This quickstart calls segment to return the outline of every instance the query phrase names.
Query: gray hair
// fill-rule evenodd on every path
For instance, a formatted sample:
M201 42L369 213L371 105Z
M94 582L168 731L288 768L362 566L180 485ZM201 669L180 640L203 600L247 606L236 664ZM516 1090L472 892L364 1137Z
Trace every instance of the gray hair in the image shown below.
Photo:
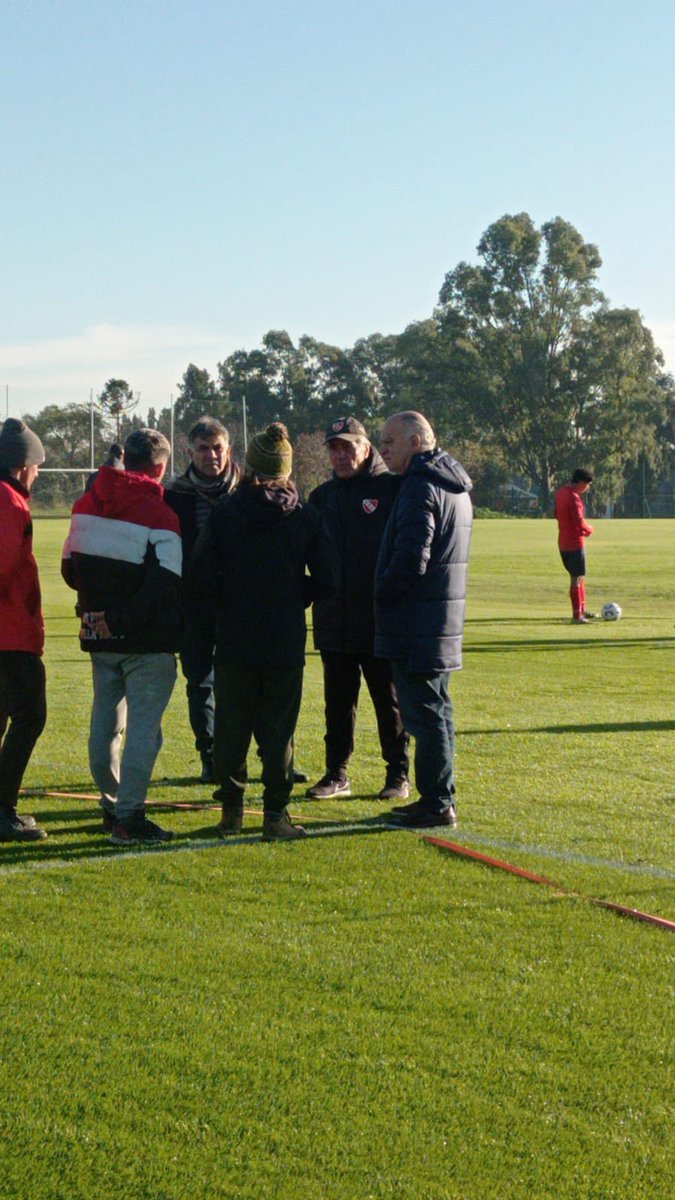
M227 429L221 422L214 418L205 415L200 417L194 425L190 428L188 435L188 444L192 447L198 438L209 438L222 437L226 445L229 445L229 433Z
M399 420L405 425L406 429L409 434L417 434L420 439L420 451L429 451L435 449L436 445L436 438L432 427L428 420L421 414L414 411L410 410L395 414L395 419Z

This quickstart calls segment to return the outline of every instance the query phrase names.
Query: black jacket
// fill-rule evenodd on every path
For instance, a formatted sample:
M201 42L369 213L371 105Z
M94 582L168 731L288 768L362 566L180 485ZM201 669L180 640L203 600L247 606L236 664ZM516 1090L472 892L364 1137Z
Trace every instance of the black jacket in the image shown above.
M376 632L375 651L378 656L400 660L410 671L429 672L457 670L462 666L462 648L467 572L473 514L470 497L471 481L463 467L447 453L438 449L416 454L405 473L384 536L376 568L375 589Z
M194 619L206 646L216 646L215 659L258 668L289 668L303 665L306 637L305 607L307 566L314 595L330 594L336 586L336 557L330 536L317 509L300 505L294 485L270 489L244 483L215 508L196 544L188 566L187 593Z
M227 471L213 487L200 487L200 482L191 465L186 472L171 479L165 486L164 499L179 518L183 551L183 568L185 572L189 558L196 543L201 527L198 520L198 507L201 501L213 508L236 487L239 477L239 468L232 460Z
M308 502L322 513L337 545L340 571L339 591L336 595L315 601L313 611L313 635L316 648L325 651L373 654L375 633L373 601L374 574L380 545L401 479L389 473L378 451L374 447L359 473L346 480L334 476L311 492Z
M181 574L181 548L178 519L164 501L164 488L146 475L102 466L91 487L74 504L68 537L63 549L62 574L67 584L78 592L77 610L82 622L80 636L82 649L89 652L151 653L176 651L180 640L182 625L178 599ZM103 611L112 637L106 639L96 636L86 614Z

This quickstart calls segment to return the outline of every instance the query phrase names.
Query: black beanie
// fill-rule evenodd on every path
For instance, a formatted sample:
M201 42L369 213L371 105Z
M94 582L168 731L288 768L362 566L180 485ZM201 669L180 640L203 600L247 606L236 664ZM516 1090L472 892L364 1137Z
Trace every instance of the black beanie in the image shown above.
M7 418L4 423L0 435L0 467L11 468L40 465L45 459L45 453L41 442L37 435L22 421L14 418Z

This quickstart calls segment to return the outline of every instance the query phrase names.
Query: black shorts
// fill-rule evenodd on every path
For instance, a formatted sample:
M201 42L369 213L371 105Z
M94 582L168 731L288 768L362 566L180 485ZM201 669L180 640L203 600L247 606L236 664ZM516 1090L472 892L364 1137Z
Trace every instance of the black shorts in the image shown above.
M560 554L564 567L572 577L585 577L586 571L585 552L583 548L569 551L561 550Z

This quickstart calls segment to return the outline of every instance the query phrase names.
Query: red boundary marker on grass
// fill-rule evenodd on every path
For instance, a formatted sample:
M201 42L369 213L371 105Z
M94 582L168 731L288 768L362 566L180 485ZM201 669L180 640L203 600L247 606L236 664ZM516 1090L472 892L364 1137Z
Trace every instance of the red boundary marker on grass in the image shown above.
M655 925L675 933L675 922L662 917L653 915L612 902L584 895L567 888L548 878L456 843L432 836L424 836L423 840L427 843L460 856L476 861L525 879L531 882L549 887L564 895L582 899L624 916Z

